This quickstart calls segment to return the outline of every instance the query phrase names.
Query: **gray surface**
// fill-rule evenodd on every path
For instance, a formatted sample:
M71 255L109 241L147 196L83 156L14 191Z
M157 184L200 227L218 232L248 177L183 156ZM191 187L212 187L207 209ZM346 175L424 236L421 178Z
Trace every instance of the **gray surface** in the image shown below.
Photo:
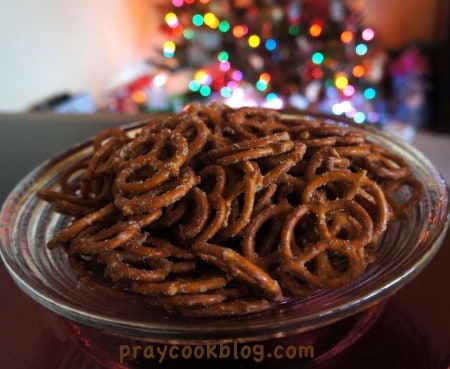
M7 195L12 189L26 174L43 161L96 134L100 129L124 124L143 119L145 115L65 115L43 114L0 114L0 204L2 204Z

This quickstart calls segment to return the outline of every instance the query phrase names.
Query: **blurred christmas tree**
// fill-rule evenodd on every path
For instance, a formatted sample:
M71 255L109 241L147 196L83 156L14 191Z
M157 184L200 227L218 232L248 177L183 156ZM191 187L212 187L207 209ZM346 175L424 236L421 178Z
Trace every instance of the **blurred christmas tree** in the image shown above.
M170 67L176 72L184 68L192 68L193 72L187 90L198 97L212 100L220 99L232 106L248 105L306 109L347 116L358 122L378 122L384 105L380 85L383 77L384 51L375 44L375 34L373 30L363 26L357 1L331 0L276 1L272 0L173 0L166 5L162 5L164 41L160 54L162 60L153 63Z

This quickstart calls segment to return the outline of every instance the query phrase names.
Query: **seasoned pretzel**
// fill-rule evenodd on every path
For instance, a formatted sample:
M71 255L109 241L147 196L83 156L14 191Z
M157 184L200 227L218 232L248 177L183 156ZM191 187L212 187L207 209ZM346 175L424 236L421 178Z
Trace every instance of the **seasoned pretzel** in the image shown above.
M67 168L52 187L39 190L38 197L51 203L55 210L74 217L71 223L57 231L47 245L52 249L61 245L67 253L69 263L83 284L116 298L137 299L170 312L197 317L217 317L262 312L287 299L303 299L321 290L341 287L355 282L365 271L368 264L376 260L378 244L390 222L407 217L409 210L420 202L424 191L405 159L367 139L363 131L317 118L285 117L277 111L258 108L232 109L219 102L206 106L193 104L179 114L161 114L148 121L134 134L115 128L100 132L85 158Z
M385 194L387 200L390 206L393 209L395 218L403 218L407 216L407 212L410 208L418 203L423 196L424 189L421 183L416 179L410 176L399 178L387 183L384 183L382 187ZM408 194L406 199L403 197L397 196L395 195L399 192L403 189L409 189L410 193Z
M209 276L197 277L196 278L176 277L170 280L166 280L162 282L155 282L143 283L136 281L131 284L131 289L135 292L146 295L155 296L173 296L181 294L195 294L203 293L223 288L228 282L226 277L219 275L213 275Z
M282 292L277 282L272 278L262 269L235 251L229 248L211 244L201 243L196 243L193 247L194 252L203 260L217 266L233 277L238 279L249 285L255 289L259 289L262 295L272 301L280 300L282 296Z
M318 242L308 243L299 248L293 239L296 225L307 215L310 210L307 205L301 205L295 209L292 213L287 216L281 235L280 248L282 259L282 270L293 275L308 285L318 288L333 288L347 284L361 275L365 268L364 252L362 248L353 248L343 246L337 239L329 237L329 232L321 238ZM345 258L346 264L344 270L339 270L339 266L334 265L330 258L336 255ZM324 228L323 223L321 228Z
M200 309L197 307L183 306L180 311L185 315L195 317L217 317L249 314L262 312L274 307L274 303L264 299L247 298L245 299L237 299L209 305L205 306Z

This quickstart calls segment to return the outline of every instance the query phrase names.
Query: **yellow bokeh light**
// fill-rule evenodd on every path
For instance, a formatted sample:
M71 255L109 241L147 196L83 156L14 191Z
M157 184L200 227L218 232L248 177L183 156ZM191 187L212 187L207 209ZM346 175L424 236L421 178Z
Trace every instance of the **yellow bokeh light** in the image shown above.
M201 84L203 84L207 82L209 77L207 72L201 69L196 72L195 71L194 79Z
M255 35L251 35L248 40L248 42L249 46L253 48L257 48L260 44L261 40L259 36Z
M178 26L179 24L178 18L176 14L172 12L170 12L165 15L165 21L169 27L174 28Z
M164 51L169 52L174 52L176 48L176 44L172 41L166 41L165 43L164 41L163 47Z
M348 78L344 75L340 75L336 77L335 81L335 85L337 88L342 90L343 89L349 84Z
M218 28L220 22L216 15L210 12L209 12L205 14L203 18L204 18L204 23L209 27L213 29Z

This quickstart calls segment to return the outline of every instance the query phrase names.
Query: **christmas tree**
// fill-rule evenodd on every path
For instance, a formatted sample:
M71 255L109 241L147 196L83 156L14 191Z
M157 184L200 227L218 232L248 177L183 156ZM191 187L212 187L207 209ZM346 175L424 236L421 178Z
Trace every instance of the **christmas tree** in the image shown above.
M346 116L358 122L375 122L379 120L383 107L382 92L380 85L383 75L384 51L375 44L375 32L363 24L356 1L332 0L275 1L271 0L173 0L162 8L164 22L162 27L165 38L161 51L162 63L176 72L186 68L192 68L192 78L187 87L188 92L200 98L215 100L220 99L232 106L252 105L279 108L293 107Z

